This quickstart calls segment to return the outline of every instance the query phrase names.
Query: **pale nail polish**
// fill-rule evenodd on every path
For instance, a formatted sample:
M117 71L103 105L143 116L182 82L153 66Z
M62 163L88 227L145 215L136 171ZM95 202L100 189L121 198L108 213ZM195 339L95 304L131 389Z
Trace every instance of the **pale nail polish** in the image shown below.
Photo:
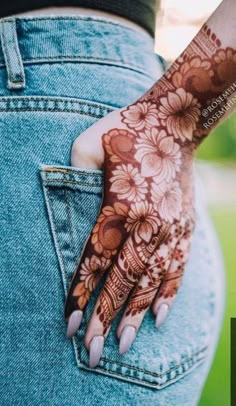
M103 352L104 342L104 336L94 336L90 343L89 350L89 366L92 368L96 367L100 360L101 356Z
M136 335L136 331L135 327L127 325L123 328L122 333L120 339L119 347L119 351L120 355L122 355L126 352L127 352L131 345Z
M155 324L157 328L160 328L161 326L164 322L168 313L169 308L168 304L164 303L163 304L162 303L158 309L156 316L156 320Z
M67 332L66 334L68 338L71 338L76 332L79 329L81 322L83 314L84 313L80 310L75 310L70 316L68 322Z

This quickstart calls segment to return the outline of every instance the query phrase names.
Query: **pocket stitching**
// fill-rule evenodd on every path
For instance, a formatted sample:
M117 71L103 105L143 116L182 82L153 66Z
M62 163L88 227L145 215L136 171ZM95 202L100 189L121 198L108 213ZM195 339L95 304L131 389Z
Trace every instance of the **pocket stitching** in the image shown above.
M48 178L48 173L53 173L57 172L68 173L76 174L77 173L81 174L85 176L90 176L90 174L92 174L96 176L103 176L101 170L95 170L93 173L91 168L91 172L87 172L86 169L84 171L79 168L73 169L67 169L62 171L60 168L62 167L60 165L56 166L57 165L53 166L56 169L54 170L46 168L48 169L46 169L42 168L42 172L44 172L45 173L47 178Z
M86 186L99 187L100 185L89 183L81 182L77 181L61 180L63 179L59 180L52 179L54 180L48 180L47 178L47 183L54 184L52 183L57 184L57 182L67 184L74 184L82 186Z
M193 369L201 364L205 359L205 353L204 356L195 361L190 367L183 372L176 375L175 377L168 379L163 383L156 382L153 383L149 381L142 378L134 377L129 375L125 375L117 371L107 370L100 366L94 370L83 363L79 359L79 366L82 368L92 372L97 372L102 373L108 376L112 375L122 380L140 384L157 389L160 389L166 387L184 377L190 373ZM155 378L160 378L164 377L173 370L169 370L164 374L160 374ZM177 369L184 365L184 363L180 363L175 369ZM143 371L146 375L150 375L154 377L152 373ZM128 368L136 370L130 365L128 365ZM192 354L197 355L198 353ZM116 362L113 363L116 364Z
M143 372L146 374L151 375L155 377L164 377L166 374L171 372L175 370L186 363L187 362L191 361L195 358L193 357L196 356L206 351L208 347L206 346L201 349L195 352L193 352L191 357L187 358L179 364L174 367L172 367L167 370L162 374L160 374L153 372L128 364L111 360L108 358L101 357L103 358L101 358L103 361L111 363L129 368L132 367L132 369L137 371L139 372Z
M43 181L43 186L46 203L47 208L49 215L49 222L52 226L52 230L53 240L55 244L55 248L59 261L59 266L61 270L62 277L64 290L64 294L66 294L67 290L68 283L68 279L66 276L65 270L65 266L62 253L58 241L57 234L58 236L57 228L55 220L55 216L54 212L52 208L53 207L50 195L50 193L47 186L46 186Z
M64 97L59 98L55 96L44 96L46 97L38 96L27 96L10 96L12 97L4 96L0 97L0 111L28 111L61 112L75 113L95 118L101 118L105 115L115 110L120 107L103 103L90 102L90 100L86 100L78 98L70 97ZM42 105L38 105L39 101L44 103ZM57 106L59 102L62 106Z
M56 112L61 112L74 113L87 116L88 114L87 112L83 112L80 110L75 110L63 108L63 109L50 108L38 107L33 108L27 107L28 108L23 107L3 108L0 107L0 111L2 112L7 111L5 112L14 111L31 111ZM90 113L89 116L95 118L103 118L103 115L101 114Z
M63 170L61 169L62 165L50 165L40 164L40 172L44 182L49 183L54 183L59 185L63 183L74 184L83 186L87 186L101 188L103 185L103 171L100 169L92 169L78 168L76 167L72 169L67 168ZM77 180L76 177L81 175L84 179L87 177L86 181L82 180ZM96 180L87 183L85 182L92 177ZM56 175L63 173L63 178L57 178ZM73 176L73 180L68 179L67 175L71 174Z
M74 234L72 229L71 212L71 208L68 197L68 191L65 189L64 191L66 204L66 208L68 217L69 223L70 234L73 246L72 251L73 249L74 257L75 262L76 260L76 256L75 243Z

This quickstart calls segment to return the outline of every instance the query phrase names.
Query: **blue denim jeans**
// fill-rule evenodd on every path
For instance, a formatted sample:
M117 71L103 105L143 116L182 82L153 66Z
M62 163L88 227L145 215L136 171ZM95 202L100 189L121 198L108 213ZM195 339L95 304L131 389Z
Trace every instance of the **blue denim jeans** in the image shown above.
M89 369L87 352L83 342L86 326L100 288L96 292L89 304L80 330L72 340L66 339L66 325L63 314L66 293L84 243L95 221L100 208L103 184L102 170L87 170L69 166L72 143L80 133L109 112L133 102L147 90L161 75L164 69L163 59L154 53L153 39L148 35L104 18L52 16L48 17L13 17L0 20L1 39L0 60L0 157L1 197L0 201L1 233L0 255L1 275L0 297L1 303L1 343L0 364L1 382L0 397L2 406L11 406L146 405L196 405L210 368L219 335L224 307L224 273L219 246L202 197L204 193L196 180L197 221L190 257L176 301L165 323L158 331L155 327L152 312L148 312L132 347L124 356L119 356L115 330L121 315L116 318L106 342L103 357L95 369Z

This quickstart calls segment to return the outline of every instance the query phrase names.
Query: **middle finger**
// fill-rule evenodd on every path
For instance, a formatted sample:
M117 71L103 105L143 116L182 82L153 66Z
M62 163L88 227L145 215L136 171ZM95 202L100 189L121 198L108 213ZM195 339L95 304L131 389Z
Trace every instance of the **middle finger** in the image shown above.
M97 301L86 331L85 340L85 345L89 351L90 355L90 366L96 366L103 351L104 341L108 334L111 326L111 322L115 317L128 297L130 292L140 278L146 267L146 265L150 257L158 245L164 233L160 232L158 236L153 237L149 244L143 241L139 245L135 240L134 235L131 235L124 244L122 249L119 254L108 275L106 281Z

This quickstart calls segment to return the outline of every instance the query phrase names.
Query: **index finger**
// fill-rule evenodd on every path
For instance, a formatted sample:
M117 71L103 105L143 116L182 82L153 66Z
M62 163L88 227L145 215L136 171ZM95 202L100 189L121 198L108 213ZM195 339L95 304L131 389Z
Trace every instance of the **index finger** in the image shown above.
M65 306L65 319L68 320L67 336L72 337L78 329L82 319L82 315L91 295L105 271L109 268L115 255L116 255L127 236L127 231L124 226L127 214L127 207L121 203L114 203L114 206L104 206L101 211L83 250L78 264L75 270L68 293Z

